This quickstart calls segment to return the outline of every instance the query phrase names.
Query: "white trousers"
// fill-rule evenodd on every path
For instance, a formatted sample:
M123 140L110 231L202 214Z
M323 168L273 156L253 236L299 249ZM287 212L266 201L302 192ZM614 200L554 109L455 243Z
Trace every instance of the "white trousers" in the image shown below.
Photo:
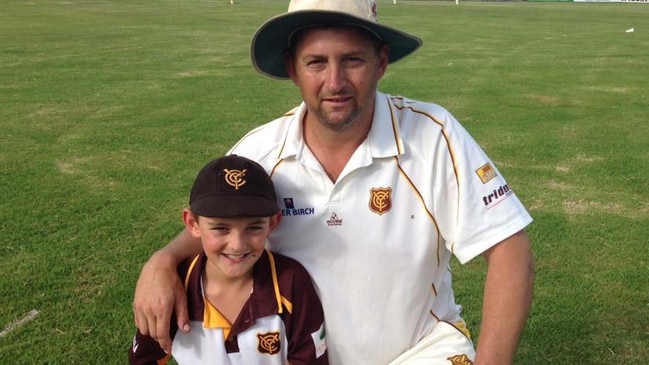
M475 357L475 350L472 341L458 328L446 322L440 322L434 328L432 332L419 341L414 347L408 350L388 364L390 365L471 365Z

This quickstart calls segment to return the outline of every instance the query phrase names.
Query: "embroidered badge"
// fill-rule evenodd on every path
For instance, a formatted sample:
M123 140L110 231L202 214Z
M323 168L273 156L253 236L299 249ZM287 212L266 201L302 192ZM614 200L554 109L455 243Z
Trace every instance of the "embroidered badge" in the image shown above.
M380 215L386 213L391 210L392 205L391 196L391 188L374 188L370 189L370 196L369 207L371 211Z
M279 353L280 349L280 340L279 336L280 336L279 332L272 332L268 333L262 334L257 334L258 340L259 340L258 345L258 350L262 353L266 353L272 355Z
M473 363L468 357L467 355L463 354L461 355L457 355L447 358L453 365L472 365Z
M225 180L227 184L233 187L237 190L242 186L246 184L246 180L244 180L245 172L246 174L247 169L239 170L234 170L224 169L225 174Z
M488 162L479 168L475 171L476 173L484 185L486 183L497 176L497 172L496 171L491 164L491 163Z

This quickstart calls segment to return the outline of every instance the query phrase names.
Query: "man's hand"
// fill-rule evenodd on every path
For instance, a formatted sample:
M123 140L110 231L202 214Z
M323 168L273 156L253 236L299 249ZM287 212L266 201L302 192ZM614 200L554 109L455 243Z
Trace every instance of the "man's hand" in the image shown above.
M189 332L190 328L187 305L186 293L177 273L175 264L165 260L163 256L158 253L153 255L144 266L137 282L133 305L135 323L141 334L150 336L157 341L165 352L171 353L170 322L173 311L176 315L178 327L182 332Z

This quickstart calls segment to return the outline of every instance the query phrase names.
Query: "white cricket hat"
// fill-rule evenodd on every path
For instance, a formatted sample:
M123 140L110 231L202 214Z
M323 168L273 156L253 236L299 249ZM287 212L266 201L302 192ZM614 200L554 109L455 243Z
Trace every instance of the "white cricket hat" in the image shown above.
M376 2L372 0L291 0L287 12L273 17L266 21L256 32L251 43L251 56L254 67L261 73L274 78L285 79L289 78L284 62L284 55L289 46L289 40L296 31L307 28L320 25L349 25L361 27L376 35L379 39L389 47L389 63L395 62L412 53L421 46L422 42L420 38L382 24L378 23L378 14Z

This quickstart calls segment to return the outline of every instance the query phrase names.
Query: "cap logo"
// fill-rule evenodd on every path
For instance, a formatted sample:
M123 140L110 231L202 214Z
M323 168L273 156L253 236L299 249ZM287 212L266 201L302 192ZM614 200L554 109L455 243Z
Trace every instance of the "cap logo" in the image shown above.
M246 180L244 179L247 169L239 170L234 170L224 169L225 174L225 180L227 184L233 187L237 190L242 186L246 184Z

